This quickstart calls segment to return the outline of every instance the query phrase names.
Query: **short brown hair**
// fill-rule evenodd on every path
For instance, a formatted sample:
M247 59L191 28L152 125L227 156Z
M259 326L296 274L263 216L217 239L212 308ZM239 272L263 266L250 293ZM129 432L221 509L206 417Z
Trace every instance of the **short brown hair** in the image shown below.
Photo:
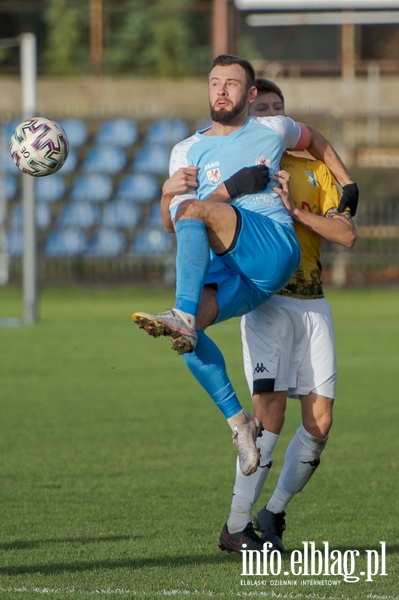
M279 96L284 106L285 103L283 94L280 88L274 82L267 79L258 77L255 81L254 85L256 86L258 93L270 93L272 92Z
M216 66L229 66L235 64L237 64L242 67L245 71L248 89L255 85L255 73L254 69L251 64L246 60L240 57L233 55L223 54L218 56L214 59L212 63L211 70Z

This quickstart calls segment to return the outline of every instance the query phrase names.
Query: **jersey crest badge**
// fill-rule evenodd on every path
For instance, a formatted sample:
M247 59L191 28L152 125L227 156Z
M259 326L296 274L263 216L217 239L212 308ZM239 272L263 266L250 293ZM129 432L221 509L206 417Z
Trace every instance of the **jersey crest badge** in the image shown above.
M207 171L207 176L208 180L211 185L218 185L222 182L221 172L219 168L214 168Z
M308 175L308 180L311 184L313 186L317 187L317 181L315 176L313 172L311 171L306 171L307 177Z
M260 156L256 158L255 163L257 165L261 165L265 166L270 167L271 162L269 158L265 156Z

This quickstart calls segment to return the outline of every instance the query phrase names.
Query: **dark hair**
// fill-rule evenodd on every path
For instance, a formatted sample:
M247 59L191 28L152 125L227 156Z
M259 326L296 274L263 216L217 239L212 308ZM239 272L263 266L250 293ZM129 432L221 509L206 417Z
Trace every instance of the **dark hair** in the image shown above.
M255 78L255 85L257 89L258 93L270 93L272 92L279 96L284 106L285 103L283 94L281 90L274 82L264 78Z
M255 72L253 66L248 61L237 56L233 55L222 54L213 59L211 70L216 66L228 66L232 65L237 64L243 68L245 72L248 88L249 88L255 85Z

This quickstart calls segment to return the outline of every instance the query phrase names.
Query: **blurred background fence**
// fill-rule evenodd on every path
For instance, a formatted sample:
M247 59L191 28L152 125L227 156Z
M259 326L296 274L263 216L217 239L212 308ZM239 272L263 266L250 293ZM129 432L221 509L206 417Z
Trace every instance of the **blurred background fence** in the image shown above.
M169 154L173 144L189 135L204 123L205 115L190 120L167 116L149 120L124 117L96 118L56 117L68 133L71 149L67 162L60 172L51 176L36 179L36 217L39 279L42 283L85 282L174 281L174 236L163 231L159 206L162 183L168 175ZM358 239L354 249L347 250L325 242L323 252L324 279L337 285L399 281L399 178L398 174L399 152L395 138L398 127L397 118L379 118L378 129L384 132L384 144L367 145L367 120L361 117L340 120L314 115L301 114L294 116L329 131L328 136L334 138L361 189L361 198L357 215ZM3 203L8 273L6 281L17 282L21 279L23 248L23 210L21 194L21 175L10 159L5 144L17 121L11 119L3 126ZM388 131L394 132L389 140Z
M358 241L351 251L325 242L323 252L324 279L337 285L399 282L399 0L319 0L317 6L310 0L155 0L149 4L140 0L72 0L23 0L0 3L0 250L0 283L20 282L22 275L23 228L22 177L8 157L7 140L16 122L21 121L21 89L19 53L14 42L23 32L31 31L37 36L37 114L61 121L69 136L72 148L67 163L58 174L35 181L39 283L153 281L174 282L174 237L163 232L158 208L162 182L167 177L169 152L175 142L196 131L208 118L206 76L212 57L222 52L240 54L252 62L258 74L275 80L285 93L287 114L319 129L336 147L360 188L360 205L355 219L358 229Z

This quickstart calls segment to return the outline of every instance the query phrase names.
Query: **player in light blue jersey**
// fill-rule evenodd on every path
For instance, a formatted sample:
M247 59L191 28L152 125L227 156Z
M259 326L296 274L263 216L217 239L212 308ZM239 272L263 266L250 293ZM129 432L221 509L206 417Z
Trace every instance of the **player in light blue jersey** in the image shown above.
M170 161L171 171L191 165L199 165L197 198L202 200L210 196L220 184L246 165L267 165L270 177L280 169L279 162L284 149L297 147L302 131L301 126L285 116L265 119L261 118L248 119L243 126L228 135L211 134L209 129L199 132L175 146L172 152ZM279 196L270 185L256 193L241 195L230 202L231 206L247 209L267 216L291 228L292 221ZM171 219L175 218L179 204L194 197L191 193L173 198L170 207ZM305 138L305 145L309 139L308 134Z
M209 98L212 122L209 128L176 145L171 154L170 172L175 184L182 173L192 180L192 192L176 196L165 182L161 203L164 228L175 233L177 241L176 272L176 298L174 308L155 316L140 312L133 313L133 321L154 337L165 336L172 338L173 348L183 355L186 364L223 413L233 431L233 440L238 450L241 471L246 475L253 473L259 464L259 452L254 442L261 429L260 422L242 409L228 376L223 356L217 346L204 332L206 326L245 314L265 302L288 282L299 263L299 248L291 220L279 197L265 181L264 175L279 170L279 161L285 149L309 149L314 156L325 161L336 175L347 172L335 152L317 132L284 116L268 119L248 117L249 107L256 95L255 74L251 64L238 57L223 55L215 59L209 75Z

